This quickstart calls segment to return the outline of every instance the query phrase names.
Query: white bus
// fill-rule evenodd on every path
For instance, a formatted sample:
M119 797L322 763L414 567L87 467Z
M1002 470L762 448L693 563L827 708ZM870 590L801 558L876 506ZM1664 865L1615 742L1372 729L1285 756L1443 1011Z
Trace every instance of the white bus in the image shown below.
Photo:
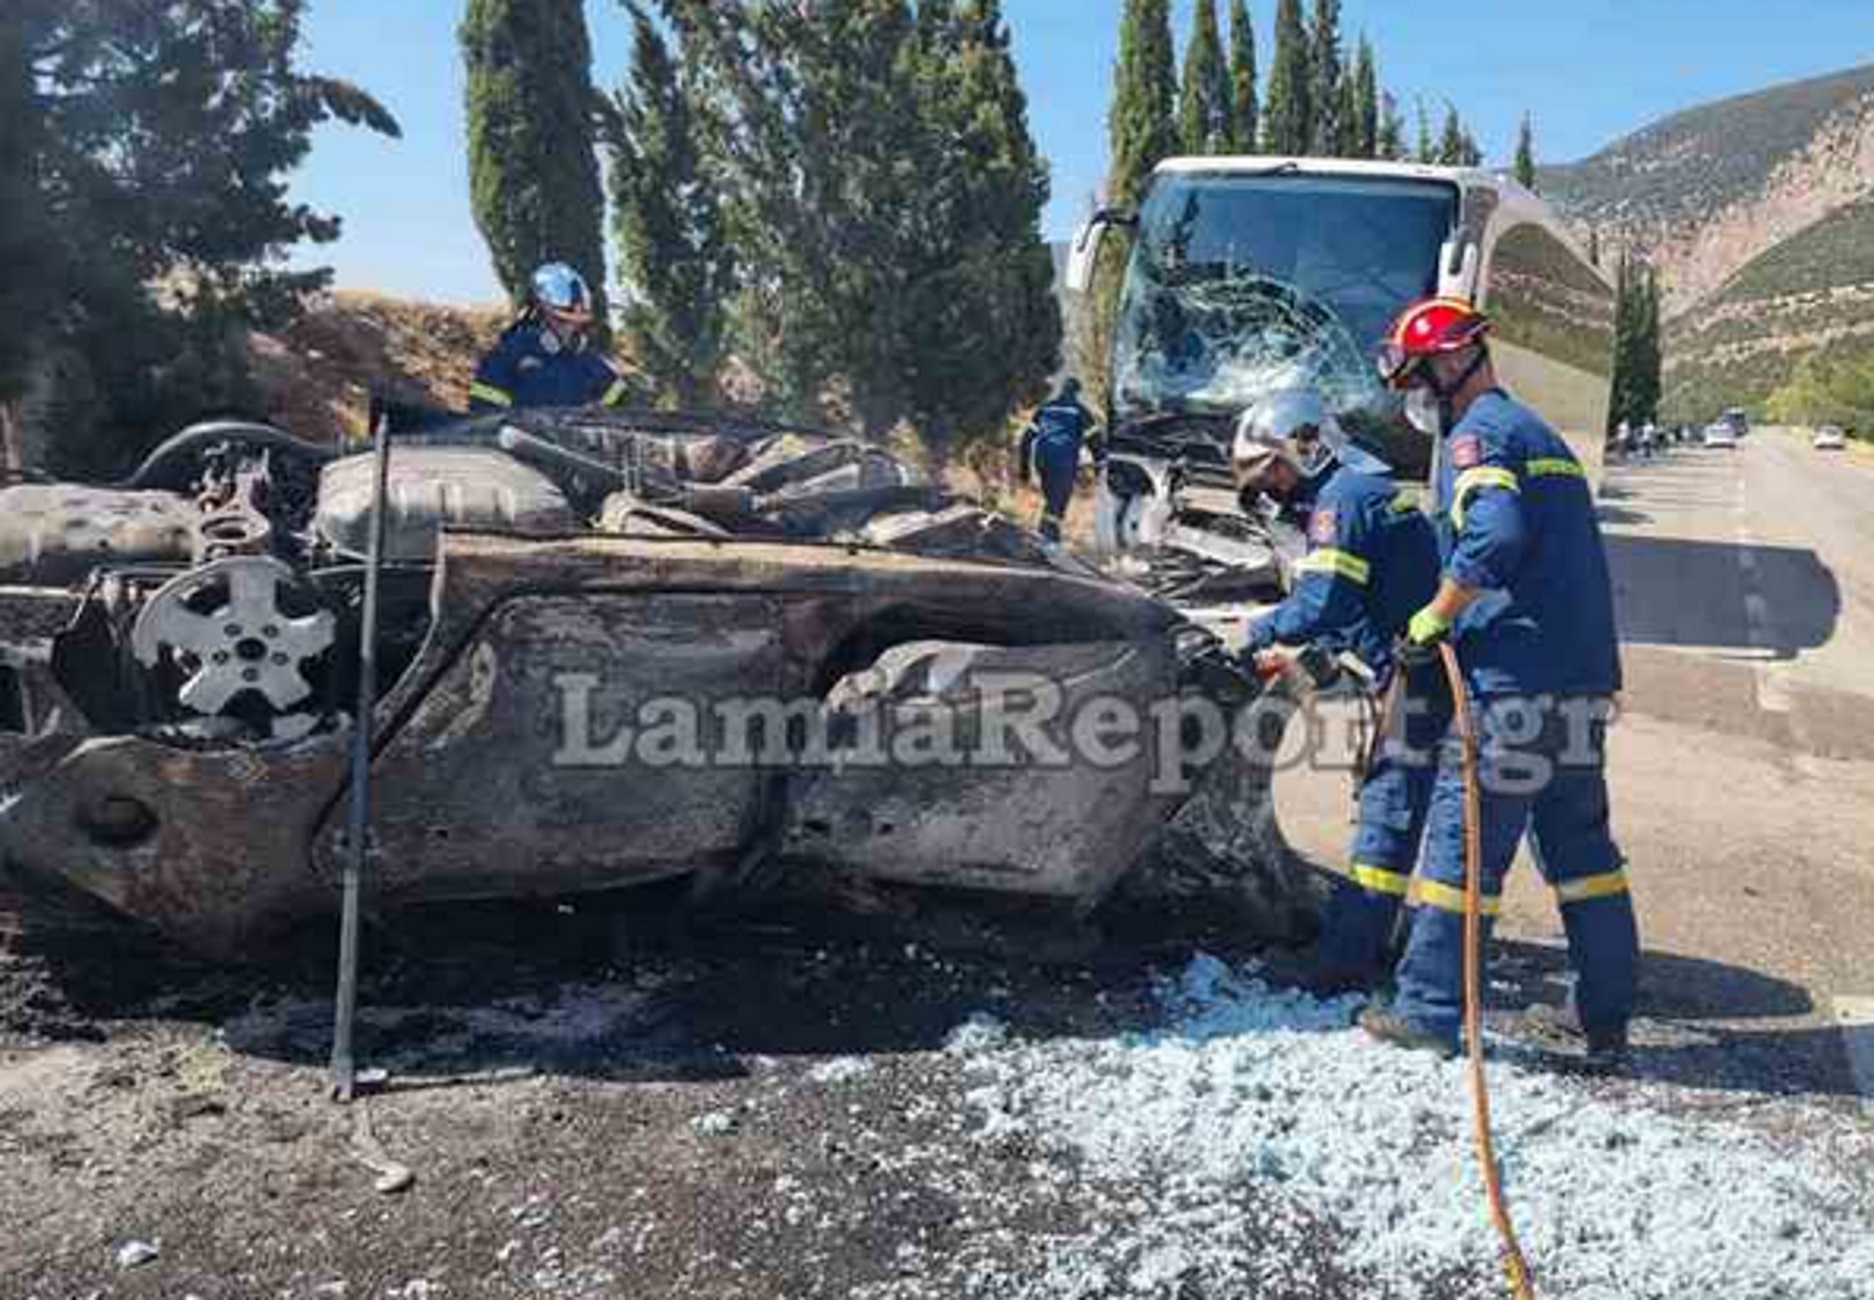
M1541 200L1506 178L1481 170L1305 158L1215 157L1170 159L1158 167L1138 213L1098 213L1076 237L1067 272L1069 289L1087 290L1103 233L1130 228L1132 239L1104 396L1108 429L1097 526L1100 550L1153 570L1153 586L1185 605L1232 602L1280 584L1266 521L1243 515L1227 477L1228 446L1237 417L1263 393L1304 383L1321 389L1352 436L1407 480L1423 480L1430 471L1434 443L1405 422L1401 400L1378 381L1373 356L1402 308L1432 293L1468 298L1493 316L1492 349L1504 384L1554 424L1597 478L1601 469L1612 371L1615 289Z

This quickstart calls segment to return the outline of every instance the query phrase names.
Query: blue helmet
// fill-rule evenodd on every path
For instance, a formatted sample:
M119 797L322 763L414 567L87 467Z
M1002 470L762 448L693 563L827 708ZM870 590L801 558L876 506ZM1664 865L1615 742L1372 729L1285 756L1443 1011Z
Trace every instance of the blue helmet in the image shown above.
M574 269L565 263L553 262L543 265L534 272L531 281L531 299L537 307L556 316L578 323L589 323L593 313L593 300L587 281Z

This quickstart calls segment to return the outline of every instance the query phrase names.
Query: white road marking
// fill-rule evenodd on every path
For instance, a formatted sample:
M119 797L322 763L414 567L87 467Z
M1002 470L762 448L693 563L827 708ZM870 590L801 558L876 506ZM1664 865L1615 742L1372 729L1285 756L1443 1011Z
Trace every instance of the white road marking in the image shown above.
M1747 638L1752 649L1764 658L1755 671L1755 693L1759 708L1762 712L1787 716L1793 714L1793 701L1782 673L1783 665L1772 633L1770 607L1759 586L1759 562L1756 553L1756 540L1749 525L1746 481L1741 472L1736 483L1736 556L1743 580Z
M1834 1003L1837 1024L1843 1036L1849 1063L1865 1110L1874 1115L1874 998L1836 997Z

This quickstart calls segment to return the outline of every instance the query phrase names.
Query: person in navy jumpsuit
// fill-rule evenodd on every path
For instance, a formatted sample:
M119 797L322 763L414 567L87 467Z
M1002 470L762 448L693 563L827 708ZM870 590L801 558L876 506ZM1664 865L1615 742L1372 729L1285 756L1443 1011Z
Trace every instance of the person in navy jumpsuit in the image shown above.
M527 308L479 363L469 393L472 413L548 407L615 406L629 400L630 388L611 363L591 346L592 297L584 278L563 263L550 263L540 268L532 278Z
M1531 836L1535 859L1560 904L1576 979L1574 1002L1590 1065L1618 1070L1625 1062L1640 947L1627 874L1611 830L1605 771L1605 731L1622 678L1608 565L1588 476L1566 443L1540 416L1505 393L1497 383L1486 345L1487 320L1461 301L1439 299L1417 305L1401 316L1380 363L1389 381L1436 405L1444 431L1435 488L1444 570L1438 595L1409 622L1407 653L1428 658L1447 637L1453 642L1476 707L1482 753L1482 882L1486 920L1498 911L1502 881L1526 832ZM1391 1008L1368 1008L1361 1022L1377 1037L1405 1046L1455 1052L1462 1017L1465 862L1464 784L1457 746L1446 745L1436 777L1411 936L1397 973L1397 994Z
M1019 476L1024 484L1038 476L1044 499L1044 507L1038 530L1050 541L1060 541L1064 519L1076 484L1084 441L1095 418L1079 399L1081 388L1078 379L1067 378L1056 396L1037 410L1023 434L1018 449Z
M1307 552L1296 566L1291 595L1252 627L1244 645L1259 671L1280 669L1288 647L1316 646L1332 654L1352 653L1367 667L1382 694L1391 687L1393 648L1411 615L1435 595L1439 571L1438 545L1429 519L1391 479L1386 466L1351 445L1316 392L1292 389L1263 399L1241 421L1232 458L1239 488L1259 490L1306 517ZM1389 940L1418 855L1435 770L1436 750L1449 722L1448 695L1436 673L1422 666L1405 675L1392 728L1373 752L1360 783L1358 824L1349 871L1331 893L1312 988L1323 993L1370 987L1381 974Z

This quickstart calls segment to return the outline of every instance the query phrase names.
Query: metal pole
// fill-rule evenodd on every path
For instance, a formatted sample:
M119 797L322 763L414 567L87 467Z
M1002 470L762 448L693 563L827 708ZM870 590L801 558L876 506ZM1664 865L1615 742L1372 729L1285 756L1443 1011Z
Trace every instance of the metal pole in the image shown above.
M342 915L331 1072L333 1096L349 1104L355 1093L357 1073L353 1045L359 959L360 892L368 854L370 779L377 684L377 652L379 591L385 535L391 436L388 417L380 417L375 428L375 478L359 651L359 684L351 747L347 848L343 871Z

